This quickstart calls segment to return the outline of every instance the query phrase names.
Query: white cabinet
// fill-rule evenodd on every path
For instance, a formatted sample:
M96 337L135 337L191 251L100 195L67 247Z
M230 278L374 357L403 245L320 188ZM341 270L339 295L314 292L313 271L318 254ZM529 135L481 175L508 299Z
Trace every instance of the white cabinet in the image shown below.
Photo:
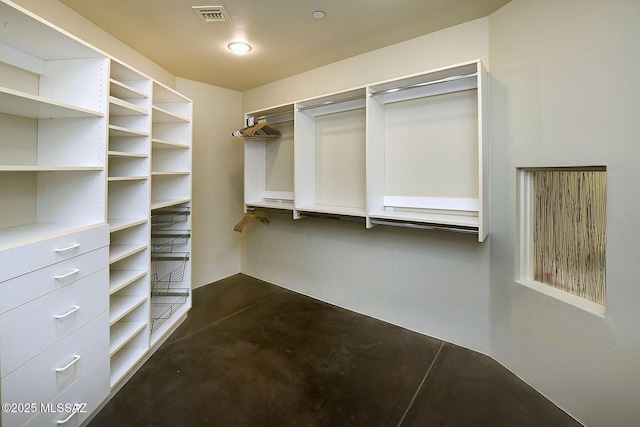
M88 403L78 411L65 414L55 412L3 414L1 425L53 425L62 420L67 425L79 425L184 318L190 307L190 241L192 101L121 62L97 50L7 0L0 1L0 255L0 396L3 403L36 402L40 411L55 403ZM154 251L158 240L180 234L180 246L174 240L170 254L161 249L161 258L176 257L182 260L180 273L163 274L170 263L152 261L152 223L166 235L154 235ZM165 221L168 217L181 223L177 226Z
M3 403L35 403L31 411L2 411L2 425L21 425L69 388L97 363L108 356L108 268L108 226L102 225L82 231L23 245L0 252L0 257L9 263L13 260L18 267L0 283L0 291L4 296L0 305L0 386ZM109 388L96 386L95 393L105 399L109 392ZM31 271L22 273L25 253L29 254ZM88 412L95 409L98 404L86 407ZM65 254L64 259L57 259L61 251ZM67 417L64 412L55 415ZM64 247L69 242L76 242Z
M477 234L480 242L488 235L488 107L487 74L480 60L466 63L331 94L246 114L246 118L261 119L283 131L280 139L245 139L245 208L293 208L293 217L324 216L361 221L369 228L378 225L386 225L428 229L438 229ZM293 199L288 186L274 187L274 177L289 176L293 172ZM294 131L292 136L288 131L290 123L277 118L293 106ZM295 160L289 160L288 150L282 147L289 147Z

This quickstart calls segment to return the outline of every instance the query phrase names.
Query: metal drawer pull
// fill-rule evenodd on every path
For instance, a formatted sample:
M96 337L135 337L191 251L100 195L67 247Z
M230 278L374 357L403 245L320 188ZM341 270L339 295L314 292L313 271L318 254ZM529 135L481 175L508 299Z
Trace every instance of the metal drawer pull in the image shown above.
M57 424L60 425L67 423L73 416L79 412L78 405L74 405L74 409L73 410L68 417L63 420L61 420L57 421Z
M75 305L70 311L64 314L54 316L56 320L57 319L61 319L67 317L73 313L80 309L80 306Z
M68 251L72 249L78 248L81 245L78 243L76 243L64 248L62 248L54 249L54 251L58 253Z
M72 361L64 367L58 368L55 369L56 372L62 372L68 369L77 362L80 358L80 356L78 355L74 355L74 357Z
M54 276L54 279L62 279L78 273L80 270L76 268L71 271L67 273L62 275L58 275Z

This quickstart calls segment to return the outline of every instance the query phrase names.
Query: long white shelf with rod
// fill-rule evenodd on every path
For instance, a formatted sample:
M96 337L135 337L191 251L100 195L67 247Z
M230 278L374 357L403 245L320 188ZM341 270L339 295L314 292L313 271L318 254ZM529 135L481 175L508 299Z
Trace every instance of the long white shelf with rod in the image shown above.
M245 114L246 119L263 120L282 131L280 146L275 139L245 139L245 210L259 208L292 208L294 218L317 216L364 222L368 229L377 225L398 226L421 229L435 229L476 234L481 243L489 233L488 142L488 77L481 60L468 62L369 85ZM294 109L292 135L289 110Z
M464 232L477 233L480 241L484 240L488 231L487 199L488 193L485 166L488 161L486 115L487 111L486 72L479 60L374 85L368 88L369 158L368 172L369 192L368 216L371 224L398 225L422 228L433 228Z

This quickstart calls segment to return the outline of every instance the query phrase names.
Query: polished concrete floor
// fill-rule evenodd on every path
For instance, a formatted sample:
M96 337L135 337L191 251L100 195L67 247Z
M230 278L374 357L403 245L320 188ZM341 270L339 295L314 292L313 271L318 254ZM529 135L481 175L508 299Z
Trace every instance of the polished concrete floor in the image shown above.
M239 274L193 291L193 307L188 318L90 423L90 427L111 426L225 426L296 426L367 426L536 426L580 426L575 421L492 359L472 351L318 301L253 278Z

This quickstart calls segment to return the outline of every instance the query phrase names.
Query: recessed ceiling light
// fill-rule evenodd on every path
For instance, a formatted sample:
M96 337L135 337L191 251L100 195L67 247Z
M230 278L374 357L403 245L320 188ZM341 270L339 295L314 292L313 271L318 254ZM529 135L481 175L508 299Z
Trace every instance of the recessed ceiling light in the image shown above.
M246 53L252 50L252 47L248 44L244 42L233 42L228 45L229 49L236 54L241 55Z
M321 11L314 11L312 14L312 16L316 19L321 19L325 18L326 15L325 12Z

